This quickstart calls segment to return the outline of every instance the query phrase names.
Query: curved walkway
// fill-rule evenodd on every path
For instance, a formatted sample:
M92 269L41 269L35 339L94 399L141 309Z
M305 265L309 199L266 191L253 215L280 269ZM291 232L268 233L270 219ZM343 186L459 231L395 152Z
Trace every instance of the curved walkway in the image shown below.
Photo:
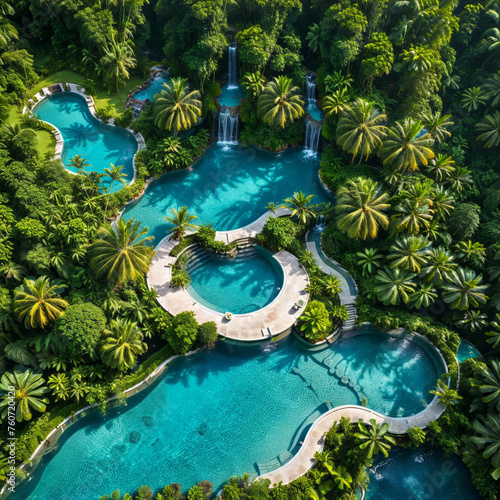
M160 242L156 248L156 255L153 260L147 275L148 288L155 290L158 295L157 300L162 307L173 315L186 311L193 311L199 323L214 321L217 325L218 333L230 339L244 341L256 341L275 336L289 330L303 312L303 308L295 309L294 305L301 298L306 305L310 295L304 291L309 281L308 273L300 266L297 258L286 251L281 251L273 256L282 266L284 277L284 283L281 292L275 300L265 307L251 313L239 315L234 314L230 321L226 320L223 314L208 308L193 299L184 288L170 288L171 266L177 258L169 254L179 242L171 241L169 235Z
M361 420L365 423L369 423L370 419L374 419L378 424L389 423L389 431L394 434L405 434L409 428L417 425L422 428L426 427L428 423L438 418L444 410L436 396L429 406L417 415L406 417L388 417L367 408L355 405L346 405L337 407L325 413L315 421L306 436L303 444L297 454L285 465L269 473L260 476L256 479L269 479L271 484L288 483L303 475L315 465L314 454L323 450L324 443L324 437L336 421L340 421L341 417L348 418L353 422Z

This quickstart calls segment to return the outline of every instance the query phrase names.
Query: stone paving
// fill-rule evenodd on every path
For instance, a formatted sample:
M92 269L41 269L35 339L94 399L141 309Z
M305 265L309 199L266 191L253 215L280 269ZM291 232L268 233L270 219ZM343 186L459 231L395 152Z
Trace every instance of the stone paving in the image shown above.
M284 332L291 328L301 314L309 298L309 294L305 292L305 288L310 281L306 271L300 266L296 257L283 250L273 256L282 266L284 274L284 281L281 292L275 300L265 307L251 313L239 315L234 314L229 322L223 314L212 310L201 304L191 297L184 288L170 288L171 274L171 266L177 258L170 255L171 250L178 242L167 236L159 244L156 248L156 255L150 267L147 277L148 286L158 293L157 300L162 307L174 315L184 311L194 311L198 323L213 321L217 324L219 334L227 338L242 341L255 341L269 338ZM299 309L294 308L295 303L302 299L305 305ZM223 238L225 233L219 233Z

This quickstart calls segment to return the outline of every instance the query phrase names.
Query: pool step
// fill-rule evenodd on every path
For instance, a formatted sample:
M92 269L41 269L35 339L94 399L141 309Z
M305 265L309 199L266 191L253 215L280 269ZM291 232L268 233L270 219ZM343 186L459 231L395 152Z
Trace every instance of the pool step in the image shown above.
M357 312L355 304L351 303L353 304L346 304L346 308L349 315L349 318L344 322L343 327L342 327L344 331L353 330L356 326Z
M283 465L290 461L293 457L293 454L288 451L285 451L278 456L278 461L279 461L281 465Z
M277 469L282 466L281 465L281 464L277 457L265 462L255 462L255 464L254 465L259 475L262 475Z

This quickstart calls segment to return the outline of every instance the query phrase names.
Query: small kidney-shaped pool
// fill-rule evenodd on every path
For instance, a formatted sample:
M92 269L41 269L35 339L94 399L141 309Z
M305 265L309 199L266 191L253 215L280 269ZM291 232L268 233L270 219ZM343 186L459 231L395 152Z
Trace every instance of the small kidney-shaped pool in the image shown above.
M208 308L222 313L245 314L253 312L268 305L278 296L283 284L284 274L280 264L274 258L272 253L259 246L240 249L234 258L224 255L219 255L205 250L200 247L195 247L188 250L188 259L186 267L192 280L186 291L197 301Z

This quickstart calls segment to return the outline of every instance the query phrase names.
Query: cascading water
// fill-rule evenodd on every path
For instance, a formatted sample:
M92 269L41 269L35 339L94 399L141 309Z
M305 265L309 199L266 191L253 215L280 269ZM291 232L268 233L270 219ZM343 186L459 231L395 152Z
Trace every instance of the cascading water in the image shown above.
M314 153L318 151L319 141L321 133L322 125L309 119L304 120L306 124L305 143L305 148L309 151Z
M316 77L312 74L308 74L306 77L306 82L307 100L308 106L314 105L315 107L316 103L315 93L316 87Z
M238 84L237 72L236 55L236 44L232 44L229 46L228 53L228 89L233 89L237 88Z
M235 112L224 106L220 110L218 118L218 141L223 144L229 144L237 142L238 129L239 113Z
M314 229L321 232L322 231L325 229L326 225L326 219L325 215L319 214L316 218L315 225Z

